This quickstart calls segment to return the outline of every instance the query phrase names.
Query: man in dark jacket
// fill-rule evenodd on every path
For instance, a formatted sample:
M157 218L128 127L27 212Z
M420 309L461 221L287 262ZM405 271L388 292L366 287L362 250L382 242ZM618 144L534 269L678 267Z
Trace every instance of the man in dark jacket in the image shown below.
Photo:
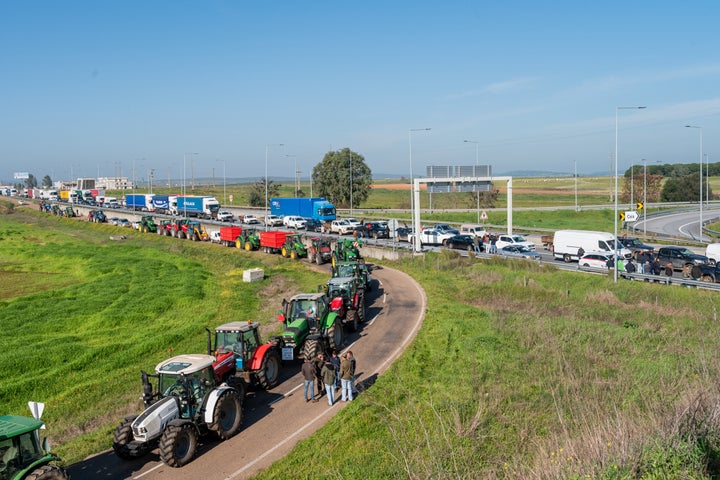
M321 370L321 374L324 384L329 404L331 407L334 403L334 387L336 376L335 369L333 363L329 359L324 362Z
M311 401L316 404L318 401L315 397L315 366L310 358L306 358L303 364L301 369L304 380L304 397L307 402ZM308 398L308 388L311 394L311 398Z
M318 392L318 396L322 396L324 391L323 382L321 373L322 367L324 363L324 355L320 352L315 359L313 363L315 368L315 383L317 387Z

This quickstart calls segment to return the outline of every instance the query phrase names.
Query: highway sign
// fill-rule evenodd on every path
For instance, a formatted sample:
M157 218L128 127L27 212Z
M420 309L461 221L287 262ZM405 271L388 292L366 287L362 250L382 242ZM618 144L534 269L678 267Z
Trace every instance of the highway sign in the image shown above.
M641 202L639 202L635 205L637 206L637 210L642 210L644 208L644 204Z
M488 218L487 212L486 211L482 211L480 218L483 220L487 220Z
M634 222L638 220L639 216L637 211L628 211L624 212L624 214L625 219L623 220L630 222Z

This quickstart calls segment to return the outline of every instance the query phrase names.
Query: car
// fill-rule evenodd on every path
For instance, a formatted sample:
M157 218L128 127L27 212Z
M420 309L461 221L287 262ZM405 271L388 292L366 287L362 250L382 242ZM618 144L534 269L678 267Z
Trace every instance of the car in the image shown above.
M283 219L283 225L289 228L300 229L304 228L306 223L305 219L299 216L284 216Z
M437 224L433 226L433 228L443 233L451 234L453 235L457 235L461 233L458 229L452 227L448 224Z
M419 236L420 244L425 244L436 245L445 244L445 242L448 238L453 237L455 233L444 232L432 227L422 229ZM410 234L408 240L410 243L414 243L415 234Z
M541 255L538 253L531 250L525 245L505 245L505 246L497 250L497 254L501 256L507 257L522 258L537 261L541 260Z
M220 235L220 231L211 231L209 234L210 242L213 243L221 243Z
M652 253L654 252L654 247L643 243L639 239L635 238L628 237L622 238L619 239L619 243L624 247L632 251L634 257L637 257L638 252L644 251Z
M344 219L354 228L356 228L362 226L362 222L353 217L352 217Z
M106 202L104 205L105 208L116 209L120 209L121 207L121 205L116 201L109 201L111 202Z
M686 266L691 268L696 265L702 265L710 263L708 257L694 253L685 247L675 246L667 246L659 248L657 257L661 264L664 265L671 263L674 270L684 270Z
M116 225L117 226L120 219L117 217L112 217L108 219L107 222L112 225Z
M380 238L389 238L389 230L386 223L378 221L371 221L369 222L365 222L362 226L357 229L359 236L377 239Z
M411 228L407 227L398 227L395 231L395 235L394 235L396 240L399 241L409 242L409 239L414 231Z
M459 234L451 237L446 240L445 243L446 248L451 249L465 250L470 251L474 251L474 245L475 239L474 235L463 234ZM480 241L479 245L482 243Z
M344 219L340 220L334 220L331 222L330 233L336 233L340 235L344 235L353 232L355 229L347 220Z
M139 231L142 225L142 223L140 220L136 220L131 223L132 228Z
M270 226L282 226L283 224L283 219L279 216L271 214L265 217L265 222L264 220L265 225Z
M244 215L243 219L243 223L248 224L259 224L261 223L257 216L253 214L247 214L249 215Z
M496 244L496 248L499 250L506 246L511 245L521 245L525 246L529 249L534 251L536 247L534 243L527 240L523 236L519 235L511 235L503 234L497 236Z
M323 230L323 225L321 221L311 218L305 218L305 227L304 227L306 231L315 232L322 232Z
M119 218L117 221L116 225L122 227L131 227L131 224L129 220L125 218Z
M578 262L579 267L593 268L604 269L608 269L608 265L612 262L613 256L612 254L609 255L605 253L588 253L581 257Z
M217 220L223 222L231 222L234 220L234 216L231 212L227 211L219 211L217 214Z

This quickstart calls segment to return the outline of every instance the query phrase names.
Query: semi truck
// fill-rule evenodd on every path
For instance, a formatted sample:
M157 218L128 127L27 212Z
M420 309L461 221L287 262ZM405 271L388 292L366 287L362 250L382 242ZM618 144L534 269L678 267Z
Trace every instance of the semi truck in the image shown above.
M336 210L333 204L322 197L315 197L313 198L272 198L270 201L271 213L282 217L287 216L299 216L305 218L311 218L328 225L331 221L336 219Z
M154 195L150 194L126 194L125 197L125 204L126 208L131 209L135 211L149 211L151 212L155 210L152 203Z
M220 208L219 202L213 196L178 196L175 206L171 202L171 213L174 215L181 215L189 217L211 218L215 218Z
M154 195L152 199L152 207L155 212L162 213L170 213L170 197L172 196L166 195Z

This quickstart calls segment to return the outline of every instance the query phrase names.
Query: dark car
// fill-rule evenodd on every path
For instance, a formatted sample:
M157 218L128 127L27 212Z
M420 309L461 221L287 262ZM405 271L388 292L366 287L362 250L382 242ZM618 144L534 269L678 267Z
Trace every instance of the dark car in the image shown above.
M636 257L639 252L644 251L652 253L654 252L654 247L643 243L639 239L627 237L628 238L620 238L619 241L620 244L633 252L633 256Z
M315 232L322 232L323 228L322 229L322 224L323 223L318 220L310 218L305 218L305 227L304 227L306 231Z
M400 227L395 230L395 239L398 241L402 241L407 242L409 241L409 237L412 233L413 231L411 228L407 227Z
M380 238L389 238L389 230L387 226L384 222L374 221L366 222L361 226L357 230L359 236L377 239Z
M658 251L658 258L661 264L664 265L671 263L674 270L684 270L686 267L691 268L696 265L708 264L709 262L707 256L696 254L685 247L675 246L669 246L665 247L661 247Z
M460 234L459 235L455 235L449 238L445 242L445 246L449 249L454 249L472 251L474 250L474 235Z

